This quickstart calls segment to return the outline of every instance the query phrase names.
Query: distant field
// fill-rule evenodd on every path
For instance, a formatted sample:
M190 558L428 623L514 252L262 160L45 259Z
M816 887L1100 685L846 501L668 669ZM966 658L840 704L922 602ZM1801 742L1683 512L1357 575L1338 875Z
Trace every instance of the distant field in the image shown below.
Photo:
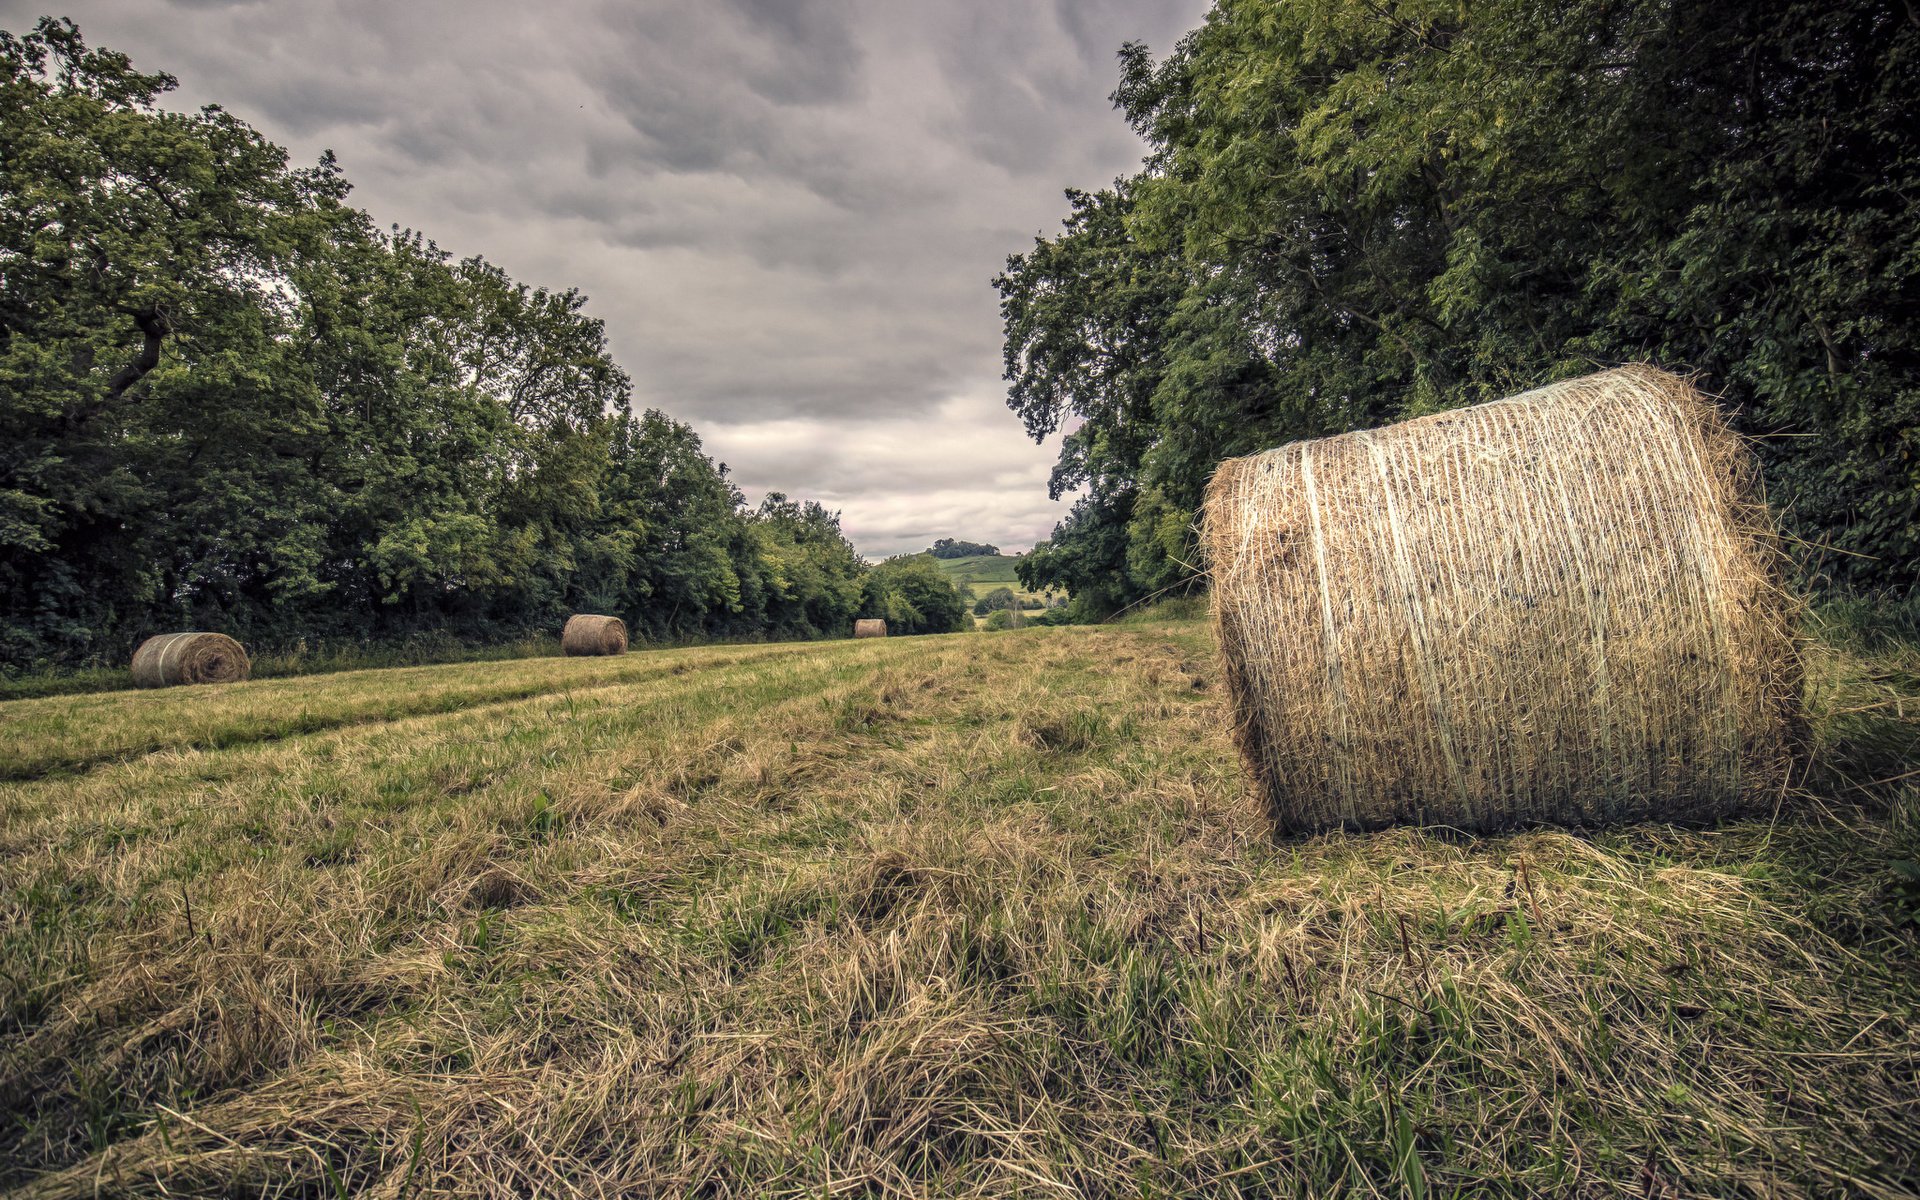
M933 559L935 563L954 577L970 576L978 583L1004 584L1019 587L1016 571L1017 557L1002 555L978 555L952 559Z
M1920 797L1910 780L1920 704L1920 651L1815 649L1817 790L1768 816L1699 831L1649 825L1584 837L1552 830L1478 839L1407 830L1275 844L1243 798L1206 625L1176 622L484 663L0 703L0 1069L0 1192L24 1196L662 1195L1295 1196L1908 1195L1920 1166Z
M1002 555L980 555L954 559L932 559L957 582L967 580L977 598L1001 586L1007 587L1023 600L1043 601L1045 593L1028 590L1021 584L1016 573L1017 557Z

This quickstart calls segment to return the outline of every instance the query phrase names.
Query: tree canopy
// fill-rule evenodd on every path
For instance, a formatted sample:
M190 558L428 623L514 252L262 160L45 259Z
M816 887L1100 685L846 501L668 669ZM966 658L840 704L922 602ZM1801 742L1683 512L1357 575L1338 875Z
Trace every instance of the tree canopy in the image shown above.
M928 552L933 557L939 559L956 559L977 556L998 556L1001 550L995 545L963 541L950 538L942 538L935 541Z
M1018 597L1009 587L1001 586L993 589L975 601L971 609L975 615L984 616L994 611L1005 609L1018 609L1021 605Z
M1220 458L1488 399L1631 360L1697 373L1761 447L1772 497L1822 573L1846 585L1911 590L1920 567L1920 207L1920 21L1887 0L1750 4L1591 0L1550 7L1510 0L1464 7L1434 0L1218 0L1202 25L1158 63L1138 44L1123 48L1116 104L1151 148L1141 172L1097 193L1069 192L1064 231L1011 258L1000 278L1009 404L1037 439L1067 428L1052 492L1083 492L1070 515L1021 565L1026 586L1064 585L1095 612L1196 583L1191 527L1204 483Z
M886 619L890 635L955 632L972 628L965 598L933 560L922 555L906 555L888 559L872 568L864 580L859 617Z
M866 568L827 509L774 495L752 510L691 429L657 411L632 412L629 384L579 293L526 286L479 257L455 260L417 232L381 228L346 201L348 185L330 156L309 169L220 107L182 114L160 106L174 79L136 70L125 54L88 47L72 22L44 19L29 34L0 36L0 667L121 660L136 640L162 628L215 628L266 648L319 637L377 641L433 632L473 640L553 627L571 610L619 613L642 637L842 635L870 596Z

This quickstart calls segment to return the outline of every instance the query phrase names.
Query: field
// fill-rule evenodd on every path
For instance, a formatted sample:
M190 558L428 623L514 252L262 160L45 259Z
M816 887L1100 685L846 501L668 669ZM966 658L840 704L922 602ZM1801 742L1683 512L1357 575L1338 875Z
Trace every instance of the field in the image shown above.
M1275 844L1241 796L1206 625L1164 622L914 639L655 651L613 660L536 659L346 673L203 689L17 700L0 705L0 1185L6 1195L820 1195L1885 1196L1920 1188L1920 806L1913 771L1920 650L1839 639L1813 650L1814 776L1775 813L1700 831L1652 825L1590 835L1541 830L1482 840L1408 830Z
M1008 555L974 555L949 559L933 558L934 562L951 575L969 577L977 583L996 585L1019 586L1016 571L1017 557Z
M1006 587L1020 600L1038 607L1045 604L1047 594L1030 590L1020 582L1016 573L1017 557L1005 555L976 555L952 559L931 559L957 584L964 583L971 588L976 599L1000 587ZM986 619L983 615L974 618L976 628L983 626Z
M955 582L967 581L978 598L999 587L1006 587L1023 599L1041 600L1042 593L1030 591L1021 584L1016 573L1017 557L1005 555L978 555L952 559L932 559Z

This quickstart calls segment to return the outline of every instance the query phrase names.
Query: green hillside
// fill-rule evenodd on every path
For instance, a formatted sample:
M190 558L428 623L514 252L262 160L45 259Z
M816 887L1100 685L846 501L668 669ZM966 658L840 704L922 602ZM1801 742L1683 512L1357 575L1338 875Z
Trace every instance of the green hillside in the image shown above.
M955 583L969 587L976 598L1000 587L1007 587L1022 601L1044 606L1050 594L1027 589L1019 580L1016 569L1018 555L992 554L943 559L928 555ZM1054 599L1063 597L1065 592L1053 592ZM976 623L983 623L985 618L979 618Z
M1010 586L1016 590L1020 589L1016 568L1018 556L1002 555L978 555L949 559L933 558L935 563L957 581L969 582L975 585Z

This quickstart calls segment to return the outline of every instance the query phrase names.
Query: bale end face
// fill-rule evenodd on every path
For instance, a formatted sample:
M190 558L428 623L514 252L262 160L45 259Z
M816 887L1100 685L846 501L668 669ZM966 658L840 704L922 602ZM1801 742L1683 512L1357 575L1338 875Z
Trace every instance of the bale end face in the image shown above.
M143 687L155 687L244 681L250 676L250 660L241 644L227 635L207 632L177 632L149 637L136 650L130 664L134 684Z
M562 630L562 649L565 656L606 656L623 654L629 645L625 623L619 618L605 615L577 614L570 617Z
M1751 454L1710 403L1682 379L1647 367L1630 367L1392 426L1300 443L1221 464L1207 492L1203 538L1213 580L1213 609L1243 764L1280 834L1425 822L1484 832L1532 824L1592 825L1635 820L1710 821L1770 800L1784 786L1797 749L1799 668L1782 562Z
M857 619L854 624L854 638L883 638L888 636L887 625L884 619Z

